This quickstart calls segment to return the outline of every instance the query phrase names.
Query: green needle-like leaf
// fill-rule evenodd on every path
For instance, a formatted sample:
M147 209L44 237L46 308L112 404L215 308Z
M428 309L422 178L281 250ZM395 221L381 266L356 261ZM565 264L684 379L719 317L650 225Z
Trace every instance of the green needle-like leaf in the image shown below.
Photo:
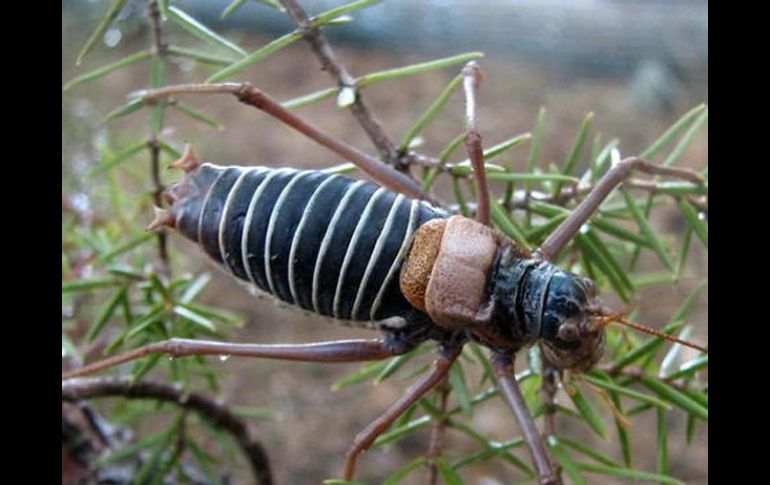
M94 322L86 334L86 341L91 344L99 334L114 313L118 306L126 296L128 287L124 286L117 291L116 291L107 303L103 306Z
M221 130L225 127L215 119L207 115L188 105L181 103L176 103L171 106L180 111L184 113L193 119L201 122L216 129Z
M472 415L472 410L471 395L466 384L462 368L459 361L451 367L448 378L450 384L453 392L461 408L465 414L469 416Z
M595 249L601 254L602 258L616 275L620 281L629 292L634 292L634 287L627 274L621 267L620 264L609 249L599 237L592 231L589 230L584 233L585 238L590 241Z
M562 436L558 438L559 444L565 445L579 452L580 453L608 466L619 466L618 464L608 457L586 445L582 443L568 439Z
M131 382L135 383L140 382L143 377L158 364L163 354L157 353L145 358L136 363L132 369L131 374Z
M668 412L663 409L657 409L657 471L662 474L667 475L669 471L668 435Z
M411 65L377 72L368 74L358 79L356 83L357 87L362 87L385 81L423 73L441 69L458 64L466 63L471 60L482 58L484 54L480 52L471 52L449 57Z
M358 0L326 11L314 17L312 20L315 24L324 23L341 16L370 6L381 1L382 0Z
M589 374L585 374L581 377L588 382L607 391L614 392L630 397L639 401L651 404L655 406L666 410L671 409L671 406L666 402L654 397L634 390L626 387L615 384L607 380L598 378Z
M364 365L362 369L333 383L332 390L337 390L357 384L368 381L380 374L389 362L387 361L380 362L376 362Z
M224 20L228 16L230 15L244 5L248 0L234 0L221 12L220 19Z
M169 448L176 437L179 429L186 415L186 412L180 412L170 426L164 431L162 439L157 445L148 458L144 462L134 478L134 483L147 483L152 473L159 473L158 465L162 457Z
M149 50L144 50L128 56L120 60L93 70L76 77L67 82L63 88L63 91L66 91L77 85L103 77L115 71L132 65L151 57Z
M527 240L535 244L543 242L545 237L555 230L562 222L568 218L568 214L558 214L541 225L526 233Z
M94 31L89 38L77 57L76 65L80 65L96 44L96 42L103 38L105 33L115 20L127 2L127 0L115 0L111 5L108 11L99 23Z
M68 336L63 333L61 335L62 354L62 358L69 357L73 357L80 358L80 354L77 349L73 342L70 340Z
M669 476L625 468L612 467L603 464L591 463L576 463L578 468L586 472L612 476L633 480L639 480L653 482L658 482L663 484L680 485L684 485L684 482Z
M573 387L568 394L573 403L578 410L585 421L598 435L605 439L608 437L604 423L588 401L577 387Z
M383 482L383 485L396 485L416 470L422 467L427 463L427 459L422 455L403 466L394 473L389 475L388 479Z
M598 217L593 217L590 224L595 228L622 240L635 243L641 246L649 247L649 242L637 234L629 231L626 229L615 224L604 218Z
M700 195L708 195L708 184L707 182L697 185L690 182L672 181L664 181L658 183L656 187L656 193L677 196L686 196L691 195L695 196Z
M521 228L516 225L503 208L494 198L490 198L491 212L491 218L500 229L509 237L519 244L524 248L529 251L533 249Z
M686 199L683 198L679 200L679 206L686 221L700 239L706 248L708 248L708 229L706 223L701 220L696 210Z
M708 355L701 355L681 365L678 371L675 372L666 378L669 382L680 378L689 376L702 369L708 366Z
M701 104L691 110L683 116L676 122L657 140L640 154L640 158L651 160L660 153L683 133L686 129L692 125L695 121L706 109L706 104Z
M459 474L442 459L436 460L436 465L437 469L443 480L446 485L464 485L464 481Z
M296 41L302 38L302 33L295 31L280 37L272 41L263 47L225 68L213 74L204 82L209 83L218 82L232 77L236 74L245 70L278 51Z
M169 46L166 52L170 55L190 59L205 64L224 66L232 65L231 64L236 61L232 58L219 56L192 49L180 47L181 46Z
M101 163L88 172L90 176L96 176L112 169L121 163L127 160L141 152L147 148L147 141L140 141L101 161Z
M470 217L470 213L468 209L467 204L460 185L458 177L454 176L451 178L454 197L458 204L459 205L461 214L465 217Z
M63 282L61 288L62 293L81 292L90 291L90 290L108 287L118 284L117 280L106 278L104 279L85 279L66 282Z
M551 451L563 469L571 479L572 482L579 485L584 485L588 483L582 476L579 470L569 455L555 436L548 436L547 441Z
M704 126L708 118L708 108L705 108L695 121L689 128L685 134L666 159L663 164L665 166L671 166L677 163L678 161Z
M105 116L104 121L107 122L117 118L122 117L137 111L144 107L145 103L140 99L134 99L110 112Z
M574 171L583 153L584 146L593 120L593 113L588 113L582 123L572 147L565 160L564 167L561 173L568 175L571 175ZM554 199L558 199L563 185L562 183L557 183L553 193L554 195Z
M107 262L120 255L131 250L145 242L156 237L155 233L146 232L134 239L130 240L122 245L115 248L108 252L103 254L94 261L99 264L102 263Z
M216 327L210 319L203 315L190 309L190 306L178 306L180 305L174 307L173 312L182 317L191 323L209 332L216 332Z
M689 446L692 442L693 438L694 438L697 425L697 420L694 415L690 414L687 418L686 433L686 444Z
M195 305L188 303L181 303L178 305L207 319L236 326L237 327L242 327L244 323L243 317L234 313L202 305Z
M135 443L126 446L113 452L109 452L95 460L92 466L99 467L120 462L135 455L139 452L154 446L162 441L165 433L161 433L151 434L140 439Z
M162 304L159 304L152 307L150 311L147 314L132 325L126 334L125 339L130 339L144 331L148 327L161 319L165 312Z
M599 152L594 161L591 173L591 181L594 182L598 181L600 177L606 173L610 165L612 152L619 144L619 139L613 139Z
M414 138L423 131L428 124L442 111L451 97L462 83L463 75L458 75L451 81L436 100L418 119L408 131L401 141L400 148L401 151L406 151Z
M284 108L291 109L321 101L322 100L333 97L338 92L338 88L328 88L283 102L281 104Z
M484 150L483 153L483 159L487 162L495 158L505 152L522 144L531 138L531 133L523 133L502 142ZM461 163L471 163L467 160Z
M636 221L639 228L642 234L647 240L665 267L674 274L675 269L665 249L642 212L638 209L631 196L627 191L623 190L621 192L625 200L627 206Z
M533 173L539 162L540 158L541 145L542 141L542 136L544 128L546 112L545 108L541 106L535 121L532 133L532 140L530 146L530 151L526 166L526 173Z
M377 447L383 446L393 442L405 436L421 429L425 427L431 423L431 416L423 416L409 422L404 425L392 428L378 437L372 446Z
M560 174L544 174L522 173L496 172L492 172L487 175L488 180L494 180L516 182L538 182L551 181L570 182L577 183L578 179L574 177Z
M584 257L584 260L595 266L604 274L619 297L625 302L630 301L627 292L628 287L621 278L617 270L613 269L613 265L605 259L605 255L586 234L578 234L574 240ZM623 271L619 272L627 277Z
M644 385L661 397L669 401L687 412L696 416L704 420L708 421L708 409L678 390L663 382L650 377L642 377L641 380Z
M209 44L226 50L237 55L239 57L243 57L248 54L242 48L214 32L191 16L178 8L174 6L170 6L165 12L169 19L193 35Z

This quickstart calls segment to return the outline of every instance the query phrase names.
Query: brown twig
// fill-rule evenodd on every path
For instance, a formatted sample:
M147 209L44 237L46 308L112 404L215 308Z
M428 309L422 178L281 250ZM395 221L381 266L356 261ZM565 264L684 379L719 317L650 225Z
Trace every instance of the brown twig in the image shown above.
M163 207L162 195L165 188L162 183L160 173L160 145L157 136L158 134L153 132L148 142L148 146L150 153L150 169L153 188L152 193L153 204L157 207ZM162 32L162 18L159 6L157 0L149 0L148 5L149 10L148 19L150 26L151 34L151 44L150 51L152 56L162 59L165 56L167 48L163 41ZM161 270L165 277L170 277L171 272L168 253L167 240L167 233L165 229L161 229L156 232L157 236L159 257L161 262Z
M144 382L132 383L130 378L81 378L62 382L62 399L66 401L75 401L94 398L118 396L131 399L153 399L172 403L184 409L196 412L214 425L230 433L247 457L257 482L263 485L269 485L273 483L268 457L264 448L260 442L250 437L247 425L225 406L200 393L193 392L189 393L178 387L158 382Z
M556 376L558 371L546 363L543 374L543 383L541 389L543 396L545 406L544 421L544 436L556 436L555 415L556 411L555 402L555 396L558 390L556 382Z
M440 417L433 422L431 432L428 450L426 456L429 469L429 485L436 485L438 476L438 471L436 465L436 461L440 456L443 450L446 427L449 421L446 411L448 398L451 388L446 378L438 385L435 392L439 394L439 405Z
M305 39L310 45L312 51L320 62L322 70L326 71L336 82L340 88L347 88L356 89L355 101L350 106L350 110L370 139L384 161L405 172L405 167L398 152L398 148L385 132L380 123L376 120L356 88L356 80L347 70L344 64L338 59L318 26L313 25L305 10L294 0L279 0L296 24L303 30Z

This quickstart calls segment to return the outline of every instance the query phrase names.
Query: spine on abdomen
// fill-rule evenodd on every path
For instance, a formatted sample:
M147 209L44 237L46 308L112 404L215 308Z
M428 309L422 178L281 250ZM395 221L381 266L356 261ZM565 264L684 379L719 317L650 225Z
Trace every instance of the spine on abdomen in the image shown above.
M320 314L344 320L376 321L414 312L399 290L399 273L412 236L418 227L431 219L447 216L424 202L414 200L369 183L323 172L257 167L221 167L205 164L170 190L178 196L173 208L176 215L176 226L189 238L199 243L207 253L235 276L282 300Z

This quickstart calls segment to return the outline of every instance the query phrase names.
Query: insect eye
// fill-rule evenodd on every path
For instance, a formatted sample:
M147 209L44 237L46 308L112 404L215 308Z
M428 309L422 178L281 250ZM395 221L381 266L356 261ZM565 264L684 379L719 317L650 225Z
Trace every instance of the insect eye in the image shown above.
M557 334L558 338L559 338L565 341L575 341L578 337L578 330L577 326L570 322L566 322L559 327Z

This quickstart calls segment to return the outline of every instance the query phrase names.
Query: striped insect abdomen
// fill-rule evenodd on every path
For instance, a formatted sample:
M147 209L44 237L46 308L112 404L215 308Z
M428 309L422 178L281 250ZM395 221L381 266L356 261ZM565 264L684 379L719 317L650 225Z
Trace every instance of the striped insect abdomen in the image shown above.
M284 301L313 312L343 320L370 322L396 317L408 319L417 312L400 293L398 276L412 236L417 228L429 220L447 215L428 205L369 183L323 172L288 169L225 167L204 164L169 189L176 226L189 238L199 243L207 253L235 276Z

